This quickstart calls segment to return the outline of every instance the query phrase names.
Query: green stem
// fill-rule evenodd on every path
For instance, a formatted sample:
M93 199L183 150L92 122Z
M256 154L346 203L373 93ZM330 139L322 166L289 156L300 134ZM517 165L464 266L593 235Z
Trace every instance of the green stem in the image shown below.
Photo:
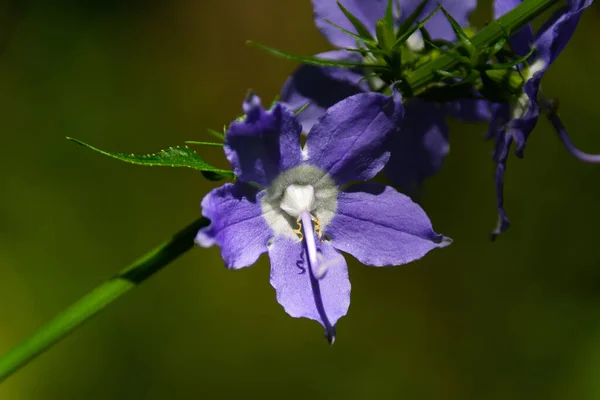
M79 326L127 292L134 288L193 247L195 237L199 229L209 224L207 219L200 218L176 234L170 239L152 250L130 265L72 305L20 344L15 347L0 359L0 383L37 356L66 336Z
M480 48L492 45L502 38L509 36L538 16L560 1L561 0L526 0L510 11L486 26L471 39L473 46ZM414 95L421 93L431 84L438 80L436 71L449 71L458 66L459 61L447 55L442 55L429 63L414 71L406 78L407 84L412 90Z

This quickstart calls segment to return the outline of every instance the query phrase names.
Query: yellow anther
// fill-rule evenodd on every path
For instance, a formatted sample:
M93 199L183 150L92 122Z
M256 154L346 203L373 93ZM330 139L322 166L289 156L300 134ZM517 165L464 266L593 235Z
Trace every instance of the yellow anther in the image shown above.
M299 242L303 242L302 241L304 237L302 230L302 224L301 219L299 216L296 221L298 225L298 229L292 231L297 234L299 238Z
M322 240L322 233L320 224L317 218L311 215L311 218L315 225L315 232L317 233L319 240Z

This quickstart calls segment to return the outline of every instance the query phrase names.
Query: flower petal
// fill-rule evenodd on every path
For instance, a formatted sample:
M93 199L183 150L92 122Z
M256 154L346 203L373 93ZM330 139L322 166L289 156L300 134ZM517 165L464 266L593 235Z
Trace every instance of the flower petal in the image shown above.
M272 109L267 111L263 109L257 96L251 94L244 103L245 118L239 121L234 121L230 126L225 135L225 153L233 168L233 171L240 181L247 182L256 182L266 187L281 171L291 168L300 164L302 160L300 141L301 126L294 114L283 105L278 103Z
M353 26L340 9L336 0L313 0L314 14L315 24L321 32L329 41L333 45L341 48L346 47L356 47L356 41L326 21L329 20L351 32L357 33ZM374 37L375 35L375 26L377 21L385 16L388 0L341 0L340 3L352 14L358 18Z
M496 191L496 197L498 213L498 220L497 225L490 237L492 241L496 239L498 235L507 230L510 226L510 221L507 216L504 205L504 179L506 168L506 164L512 142L512 137L503 134L496 142L496 148L494 156L496 163L495 179Z
M408 193L412 194L416 185L420 185L424 179L436 173L440 168L449 151L448 134L448 127L445 121L445 116L437 104L416 99L412 99L405 104L405 118L403 122L401 131L394 135L390 146L391 150L391 157L385 167L386 174L392 183L400 187Z
M202 215L210 219L211 223L208 227L201 229L196 236L196 243L203 247L209 247L216 244L221 247L221 254L226 266L233 269L243 268L254 264L261 254L267 251L267 243L273 234L262 215L260 200L264 193L244 183L239 182L234 184L228 183L209 192L202 201Z
M333 246L352 255L364 264L375 266L385 266L405 264L422 257L433 248L448 246L451 240L433 231L430 220L424 211L408 197L387 186L375 183L363 183L352 186L350 190L339 194L336 215L323 232L330 238Z
M303 127L303 132L308 132L312 127L318 118L324 114L327 108L348 97L367 90L366 83L358 83L364 76L358 72L350 69L331 67L320 67L312 65L302 65L289 77L282 88L280 100L294 111L306 106L297 116ZM341 50L318 54L317 58L360 61L361 56Z
M470 122L480 122L489 121L491 118L491 104L489 101L480 99L461 99L443 104L443 109L451 116L461 121Z
M313 127L307 136L306 149L309 163L327 172L339 184L354 180L367 180L373 177L382 169L389 158L388 143L390 136L396 132L402 120L404 112L399 94L394 94L395 98L376 93L362 93L350 97L329 108Z
M569 0L568 5L556 11L552 17L539 29L536 35L536 59L542 60L548 66L555 61L555 60L562 51L572 36L575 30L583 11L592 4L592 0Z
M350 302L350 282L348 276L347 265L342 255L328 243L317 240L318 249L326 262L331 263L324 277L317 281L307 263L306 253L301 243L293 239L279 236L268 247L271 264L271 283L277 293L277 300L289 315L295 318L303 317L317 321L325 327L327 340L332 343L335 337L335 325L338 319L347 314Z
M534 41L533 31L531 25L528 24L523 27L511 35L510 42L512 48L516 54L523 56L528 53ZM520 4L523 0L495 0L493 8L494 20L505 14Z

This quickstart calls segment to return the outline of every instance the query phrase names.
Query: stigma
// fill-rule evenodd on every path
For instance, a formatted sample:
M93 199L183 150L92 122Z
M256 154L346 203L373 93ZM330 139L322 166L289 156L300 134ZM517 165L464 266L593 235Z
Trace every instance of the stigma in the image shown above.
M316 200L314 188L310 185L302 185L292 184L285 189L283 197L280 204L280 208L289 215L295 218L299 218L303 212L311 213L316 207Z

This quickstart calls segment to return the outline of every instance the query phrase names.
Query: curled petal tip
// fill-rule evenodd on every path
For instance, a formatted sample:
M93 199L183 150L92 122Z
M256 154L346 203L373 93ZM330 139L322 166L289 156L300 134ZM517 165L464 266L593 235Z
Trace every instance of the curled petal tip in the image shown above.
M333 345L335 341L336 337L336 334L335 327L327 327L325 333L325 337L327 341L330 345Z
M243 103L243 110L246 115L248 115L254 112L255 112L261 108L261 101L259 97L253 92L249 91Z
M443 235L439 235L441 236L435 241L441 246L439 247L446 247L450 245L453 241L453 239L449 237Z

